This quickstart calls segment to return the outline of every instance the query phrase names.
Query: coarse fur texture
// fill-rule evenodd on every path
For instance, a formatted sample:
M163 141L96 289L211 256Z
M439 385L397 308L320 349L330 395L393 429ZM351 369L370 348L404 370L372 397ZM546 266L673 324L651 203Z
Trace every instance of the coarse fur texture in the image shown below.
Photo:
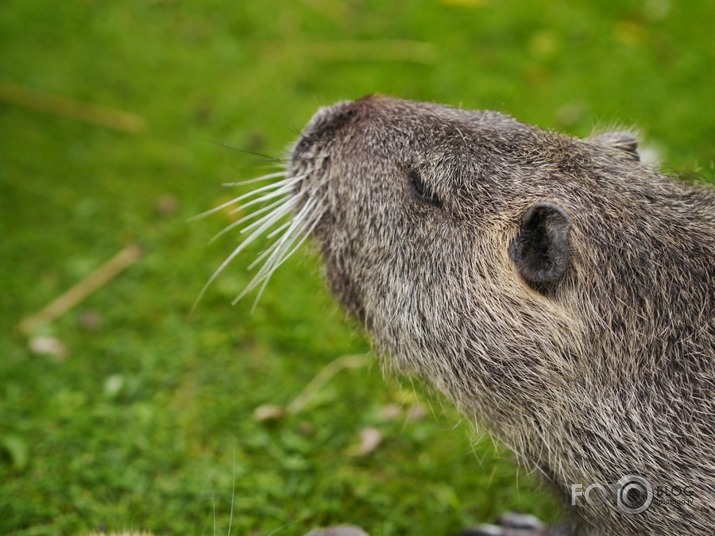
M297 214L284 237L312 234L324 260L330 289L345 308L364 325L389 371L417 375L448 397L471 420L483 423L514 451L521 466L538 470L562 498L576 521L578 534L711 534L715 520L715 190L678 182L639 162L635 139L622 132L581 140L529 126L501 114L372 96L319 110L294 146L287 172L290 208ZM656 489L688 488L690 501L655 500L642 514L625 513L612 502L592 506L582 497L571 506L571 485L614 484L627 475L641 475ZM264 282L287 255L287 246L277 245L256 284Z

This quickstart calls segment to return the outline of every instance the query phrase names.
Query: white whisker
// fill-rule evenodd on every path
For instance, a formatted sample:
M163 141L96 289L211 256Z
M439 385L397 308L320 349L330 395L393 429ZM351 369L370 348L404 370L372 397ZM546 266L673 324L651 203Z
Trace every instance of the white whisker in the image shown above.
M239 203L244 200L265 191L276 190L276 192L271 192L270 194L259 197L256 201L258 203L277 196L290 190L293 185L304 178L304 176L295 176L252 190L244 194L238 196L218 206L190 218L189 221L193 221L207 217L228 207ZM233 210L240 210L251 204L256 204L252 202L243 205Z
M269 279L277 268L289 257L294 253L298 246L294 248L286 255L286 251L295 243L296 239L303 235L303 239L299 242L299 246L313 229L321 217L314 217L315 221L311 224L309 218L310 212L313 208L318 203L311 199L306 204L294 218L290 226L281 238L269 248L261 255L261 259L270 253L270 256L247 287L234 302L235 303L263 281ZM249 268L254 267L260 259L257 259ZM308 233L304 231L309 228Z
M291 188L297 182L303 178L301 176L297 176L278 181L252 190L235 198L234 201L242 201L260 193L272 190L285 191Z
M282 198L275 201L242 217L234 223L243 223L250 220L255 218L264 213L270 211L280 205L287 202L287 199Z
M285 170L281 170L283 171L266 174L259 177L241 181L226 183L221 184L224 187L233 187L256 183L275 178L280 177L286 177L287 171Z
M232 206L230 213L243 211L252 206L261 204L265 205L250 213L242 216L212 237L210 243L249 221L240 231L241 235L247 235L212 274L201 290L192 307L193 311L211 285L233 260L261 236L265 236L269 239L277 238L248 266L249 270L260 267L245 289L232 301L235 304L253 290L260 286L258 295L253 305L255 307L273 274L304 242L320 222L324 198L319 199L308 197L304 204L296 211L301 194L294 194L296 186L308 176L309 172L294 176L288 176L286 169L249 180L223 184L227 187L240 186L278 178L281 179L238 196L222 204L191 219L199 219ZM286 221L280 222L295 210L294 215Z
M286 202L286 199L279 199L270 204L247 215L242 217L229 225L215 235L209 240L209 244L213 242L228 232L248 221L255 218L264 213L269 211Z
M294 240L294 235L295 231L299 226L314 203L314 199L310 199L302 208L294 218L289 227L278 241L270 248L271 252L270 256L266 261L259 271L246 288L233 303L237 303L244 295L252 290L260 282L271 267L282 250L282 246L289 240Z
M305 224L306 220L299 217L300 214L294 217L292 221L287 222L270 233L269 237L278 233L286 229L281 238L277 240L268 248L255 260L247 267L250 271L263 260L267 255L271 256L261 268L254 278L260 280L267 269L274 261L273 259L281 256L280 252L276 253L277 250L285 250L291 245L297 236L299 236L307 225Z
M279 189L272 192L267 193L260 197L243 204L231 210L231 214L236 212L245 210L248 207L265 202L276 197L281 196L291 191L293 186L292 184L288 184L283 186Z
M307 231L295 235L296 237L300 235L300 239L294 247L286 254L281 256L279 261L275 262L268 274L263 277L263 283L260 288L252 306L252 310L254 310L268 283L274 272L289 258L295 253L310 235L320 221L320 217L316 217L314 222L310 226Z
M274 219L269 219L265 222L246 238L221 264L214 272L200 292L191 309L193 309L203 296L208 288L213 282L233 260L257 238L275 223Z
M220 205L197 215L190 217L188 221L195 221L204 218L217 212L238 202L238 199L232 199Z
M280 260L285 252L301 234L309 224L309 219L310 212L307 209L296 216L291 223L291 225L280 239L276 243L276 250L271 256L261 269L257 275L260 279L266 271L274 264ZM316 203L312 203L314 206Z
M274 272L295 252L310 235L310 234L321 218L317 218L310 224L306 223L303 227L297 230L283 246L280 253L277 255L275 260L270 263L270 268L263 277L267 280L271 277ZM295 239L299 239L297 243ZM291 248L294 243L295 246Z
M295 204L294 199L289 199L272 211L266 214L259 219L243 228L240 232L242 234L249 232L254 228L259 226L268 221L276 222L292 210Z
M273 252L276 248L280 246L280 240L277 240L272 244L255 259L246 269L250 270L254 269L264 259ZM278 233L283 231L291 225L291 221L288 221L270 233L267 238L269 238Z
M275 236L281 232L288 226L289 226L290 222L286 222L286 224L282 225L276 229L270 232L266 237L266 238L271 239Z
M270 255L276 250L279 245L278 240L268 247L253 261L248 265L247 270L252 270L264 259L269 255ZM291 225L289 221L280 228L284 228L289 225Z

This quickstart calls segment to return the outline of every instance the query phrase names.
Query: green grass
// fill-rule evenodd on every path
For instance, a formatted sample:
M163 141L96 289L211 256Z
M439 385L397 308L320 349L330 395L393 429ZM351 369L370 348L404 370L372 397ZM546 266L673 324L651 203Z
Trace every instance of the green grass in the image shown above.
M278 156L318 106L372 92L505 111L531 123L586 136L594 127L615 124L639 126L672 169L712 179L715 156L712 25L715 4L705 0L681 3L665 0L569 3L556 1L332 2L324 0L245 2L136 0L121 2L5 0L0 8L0 82L140 114L148 125L141 134L129 134L0 101L0 534L33 535L75 534L95 529L145 528L160 534L228 534L231 519L231 534L300 534L317 525L352 522L376 534L444 535L508 509L527 511L553 519L558 515L554 502L488 440L477 441L438 398L382 378L377 365L338 373L302 412L273 423L259 422L252 415L258 405L290 403L320 370L340 356L368 352L368 343L331 301L321 280L319 263L308 247L278 271L253 314L251 298L233 307L229 303L251 278L245 267L260 249L255 247L218 278L191 318L188 311L205 281L235 245L235 233L207 247L208 239L229 221L222 215L191 223L186 220L234 194L219 185L267 172L263 159L219 145ZM79 281L122 248L137 241L146 249L142 260L40 332L60 339L69 351L65 361L31 351L16 325ZM423 421L387 420L380 411L388 404L412 405L416 397L435 408ZM381 429L385 441L367 457L349 454L362 429L370 425ZM179 204L176 213L157 212L157 202L168 194ZM98 328L81 321L88 311L102 319Z

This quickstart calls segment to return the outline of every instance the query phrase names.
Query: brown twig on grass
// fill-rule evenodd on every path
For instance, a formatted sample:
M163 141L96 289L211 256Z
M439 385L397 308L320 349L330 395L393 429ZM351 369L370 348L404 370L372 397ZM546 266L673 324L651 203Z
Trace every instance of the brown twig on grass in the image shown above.
M91 294L114 278L126 268L135 262L141 257L142 251L138 245L134 244L125 248L81 281L53 301L40 311L23 319L18 326L19 331L25 335L29 335L38 328L51 322L68 311Z
M367 355L346 355L336 359L323 368L307 385L303 390L287 407L287 414L295 414L301 411L308 403L327 382L340 371L346 369L356 369L367 365L369 360Z
M17 85L4 82L0 82L0 100L14 105L33 109L69 118L75 120L96 124L113 129L135 134L143 130L146 123L142 116L132 113L108 107L91 104L60 96L37 92Z

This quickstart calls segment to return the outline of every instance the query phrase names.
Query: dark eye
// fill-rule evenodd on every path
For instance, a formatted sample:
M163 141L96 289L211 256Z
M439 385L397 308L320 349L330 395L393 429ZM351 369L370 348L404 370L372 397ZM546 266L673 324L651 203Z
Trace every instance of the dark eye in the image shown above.
M416 170L411 170L408 175L412 194L418 201L438 207L443 206L439 198L434 192L422 179L420 175Z

